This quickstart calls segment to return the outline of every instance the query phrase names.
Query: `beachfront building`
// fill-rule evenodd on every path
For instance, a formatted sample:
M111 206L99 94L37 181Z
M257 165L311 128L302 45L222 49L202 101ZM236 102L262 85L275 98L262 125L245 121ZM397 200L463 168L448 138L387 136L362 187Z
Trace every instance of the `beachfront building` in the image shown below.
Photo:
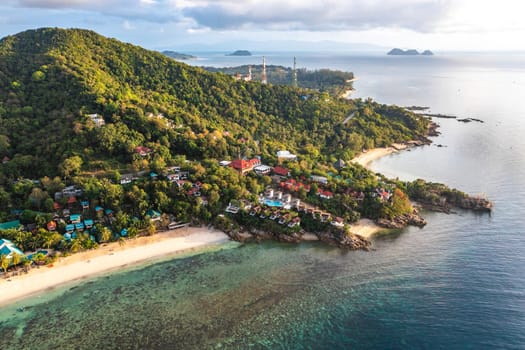
M10 260L12 259L15 254L21 255L24 256L24 254L19 248L14 245L14 243L9 240L5 239L0 239L0 255L4 255Z

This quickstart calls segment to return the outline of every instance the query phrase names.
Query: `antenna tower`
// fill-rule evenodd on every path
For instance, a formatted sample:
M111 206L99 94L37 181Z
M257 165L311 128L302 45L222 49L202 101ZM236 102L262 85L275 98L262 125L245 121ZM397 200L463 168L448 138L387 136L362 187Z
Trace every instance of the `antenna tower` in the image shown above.
M294 56L293 72L292 79L292 85L293 87L297 87L298 86L297 73L296 61L296 57Z
M267 78L266 65L265 56L263 56L263 65L261 77L261 83L263 84L267 84Z

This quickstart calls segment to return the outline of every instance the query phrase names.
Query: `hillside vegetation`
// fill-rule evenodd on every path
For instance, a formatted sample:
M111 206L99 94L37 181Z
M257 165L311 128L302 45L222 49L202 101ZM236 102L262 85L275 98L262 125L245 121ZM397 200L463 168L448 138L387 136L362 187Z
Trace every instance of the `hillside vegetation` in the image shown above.
M314 160L326 160L333 156L348 158L361 149L419 137L425 133L428 121L396 107L388 107L369 101L347 101L309 90L250 82L239 82L224 74L215 74L174 61L158 53L103 37L91 31L46 28L28 31L0 40L0 156L12 159L1 171L7 177L55 175L60 173L60 164L69 157L77 155L83 159L82 170L104 169L109 162L111 168L120 168L132 163L134 147L145 144L157 150L165 162L182 153L192 159L217 158L257 154L271 158L279 148L288 149ZM86 114L97 113L104 117L106 124L103 128L94 128ZM147 113L163 113L164 120L147 118ZM343 126L342 121L354 112L354 117Z

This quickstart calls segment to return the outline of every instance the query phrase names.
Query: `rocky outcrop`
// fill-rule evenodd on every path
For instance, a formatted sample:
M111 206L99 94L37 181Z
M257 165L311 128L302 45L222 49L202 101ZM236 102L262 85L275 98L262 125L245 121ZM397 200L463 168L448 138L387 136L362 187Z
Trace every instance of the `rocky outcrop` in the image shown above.
M268 240L274 240L279 242L296 244L302 242L305 232L302 230L296 233L290 234L277 234L253 228L252 229L239 231L233 230L225 233L233 240L244 243L257 242ZM353 234L348 234L343 230L333 228L326 232L316 233L316 235L320 241L336 246L343 249L354 250L370 250L371 242L361 236Z
M361 236L355 234L347 233L342 230L329 230L331 231L316 234L320 241L336 246L340 248L351 250L370 250L371 242Z
M387 219L385 218L377 219L376 222L379 226L390 229L400 229L405 227L409 225L420 227L424 227L427 223L415 210L414 212L394 217L393 219Z

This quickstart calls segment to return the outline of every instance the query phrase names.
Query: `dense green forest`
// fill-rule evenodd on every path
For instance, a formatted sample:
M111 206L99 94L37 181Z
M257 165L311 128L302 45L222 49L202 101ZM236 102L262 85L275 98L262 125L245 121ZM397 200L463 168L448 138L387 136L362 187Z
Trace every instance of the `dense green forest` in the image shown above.
M300 87L239 81L226 74L214 73L177 62L157 52L150 51L84 30L44 28L6 37L0 41L0 159L0 221L13 220L23 213L22 223L38 222L41 228L52 217L57 205L65 207L67 198L56 199L53 194L72 184L83 190L83 199L91 204L86 217L98 217L93 208L97 205L112 209L118 216L117 223L110 221L114 233L133 223L143 228L148 225L143 220L152 209L171 214L178 220L211 222L231 200L253 199L273 182L269 176L241 175L231 168L219 166L219 161L257 157L270 166L278 165L276 151L287 150L297 155L299 160L286 164L293 178L306 180L312 175L326 176L331 180L323 189L335 192L334 198L323 202L315 191L298 190L297 196L352 221L362 215L370 217L391 216L397 201L382 202L372 195L377 186L389 187L390 192L396 194L395 185L389 185L358 165L350 165L344 169L334 168L333 164L338 158L347 161L364 149L425 137L430 121L399 107L382 105L370 100L350 100L339 98L328 93ZM188 183L180 186L162 176L170 166L177 166L188 174ZM208 205L202 205L202 198L187 194L196 182L203 183L199 190ZM351 196L357 191L367 192L366 198L359 203ZM138 178L130 184L121 181L126 173Z

